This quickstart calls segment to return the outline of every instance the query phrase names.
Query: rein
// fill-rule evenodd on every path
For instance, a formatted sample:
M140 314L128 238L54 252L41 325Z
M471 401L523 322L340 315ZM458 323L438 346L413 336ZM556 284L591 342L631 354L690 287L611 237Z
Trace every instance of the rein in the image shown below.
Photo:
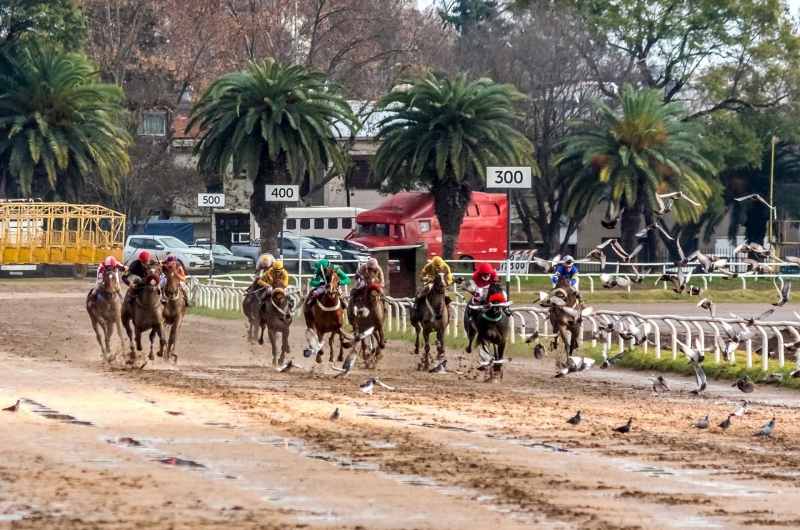
M499 322L502 318L502 313L498 316L496 318L488 317L486 313L482 313L481 316L485 319L494 322Z
M278 307L275 303L273 299L271 299L271 304L275 310L279 312L281 315L286 316L286 312L282 309Z

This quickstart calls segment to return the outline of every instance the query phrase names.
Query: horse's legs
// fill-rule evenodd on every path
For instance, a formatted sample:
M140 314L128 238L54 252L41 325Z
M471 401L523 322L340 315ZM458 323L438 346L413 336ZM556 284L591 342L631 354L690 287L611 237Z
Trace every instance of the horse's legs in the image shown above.
M337 334L339 338L339 355L337 361L339 362L343 362L344 360L344 343L346 339L343 332L340 327ZM331 350L331 354L333 353Z
M264 344L264 334L266 327L266 322L261 322L260 325L260 336L258 342L259 346Z
M289 326L286 326L284 330L281 332L282 344L281 353L279 361L281 365L284 363L285 357L286 354L290 353L289 336Z
M111 354L111 340L113 336L114 326L114 321L104 321L102 325L105 337L105 348L104 357Z
M154 325L149 334L150 346L150 351L148 357L151 361L155 359L154 354L154 341L157 331L156 325L155 327ZM159 357L163 356L163 352L159 351Z
M414 351L414 355L419 355L420 339L420 334L421 330L419 325L414 325L416 336Z
M445 355L444 334L444 328L436 332L438 346L437 347L438 359L442 359Z
M141 352L143 350L141 342L142 331L134 326L135 339L136 343L136 349Z
M333 362L334 360L334 352L333 347L334 337L337 336L337 333L333 332L330 333L329 341L329 345L330 349L329 354L329 362Z
M178 335L180 328L182 324L182 316L179 314L175 321L172 325L170 329L169 339L167 351L167 356L166 360L174 360L175 364L177 361L177 357L176 350L178 339Z
M159 356L164 356L166 352L166 342L164 334L164 328L163 324L159 324L156 328L156 332L159 338L160 344L159 352ZM152 348L152 342L151 345Z
M318 340L320 344L320 349L317 353L316 360L317 364L322 362L322 357L324 353L324 333L317 331L317 334Z
M496 349L496 353L495 358L498 360L502 360L504 357L504 352L506 345L505 341L497 345L495 345ZM504 364L494 364L493 368L495 372L498 372L502 380L503 370Z
M125 330L128 337L130 348L131 353L133 354L135 350L134 341L134 336L130 320L127 319L122 321Z
M429 340L431 332L427 330L423 330L424 350L424 354L423 367L426 371L430 368L430 347Z
M90 314L93 329L94 329L98 343L100 346L104 358L106 354L106 352L101 334L101 327L99 322L97 318Z
M273 361L273 366L278 366L278 354L276 342L276 332L272 328L268 328L268 336L271 346Z

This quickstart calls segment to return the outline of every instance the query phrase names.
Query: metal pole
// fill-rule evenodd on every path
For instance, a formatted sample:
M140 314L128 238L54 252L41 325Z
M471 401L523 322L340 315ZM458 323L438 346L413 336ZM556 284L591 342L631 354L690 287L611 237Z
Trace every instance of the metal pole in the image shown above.
M210 214L210 255L209 284L213 283L211 281L213 276L214 264L213 252L214 240L214 208L209 208Z
M771 159L770 182L770 205L768 230L769 238L770 248L774 253L773 244L773 232L774 214L773 203L774 181L775 150L776 141L776 137L772 135L771 148Z
M511 191L510 187L507 191L507 254L506 256L507 260L506 283L506 296L510 299L511 260Z

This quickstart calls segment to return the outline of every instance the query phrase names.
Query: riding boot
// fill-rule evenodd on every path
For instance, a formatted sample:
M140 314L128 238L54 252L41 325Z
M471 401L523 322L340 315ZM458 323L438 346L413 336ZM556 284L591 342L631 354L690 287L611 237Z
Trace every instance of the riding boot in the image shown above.
M348 307L347 301L343 298L339 301L341 302L342 309L346 311Z
M313 307L316 304L317 300L317 296L314 294L313 293L307 304L309 307Z

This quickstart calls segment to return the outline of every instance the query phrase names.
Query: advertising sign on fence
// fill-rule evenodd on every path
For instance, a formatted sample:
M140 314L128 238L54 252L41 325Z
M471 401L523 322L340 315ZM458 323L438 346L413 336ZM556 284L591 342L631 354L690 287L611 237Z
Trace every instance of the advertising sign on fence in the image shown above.
M526 274L528 270L528 266L534 255L534 250L523 250L521 251L512 251L510 260L511 266L510 274ZM507 268L508 261L502 261L499 273L505 273Z

